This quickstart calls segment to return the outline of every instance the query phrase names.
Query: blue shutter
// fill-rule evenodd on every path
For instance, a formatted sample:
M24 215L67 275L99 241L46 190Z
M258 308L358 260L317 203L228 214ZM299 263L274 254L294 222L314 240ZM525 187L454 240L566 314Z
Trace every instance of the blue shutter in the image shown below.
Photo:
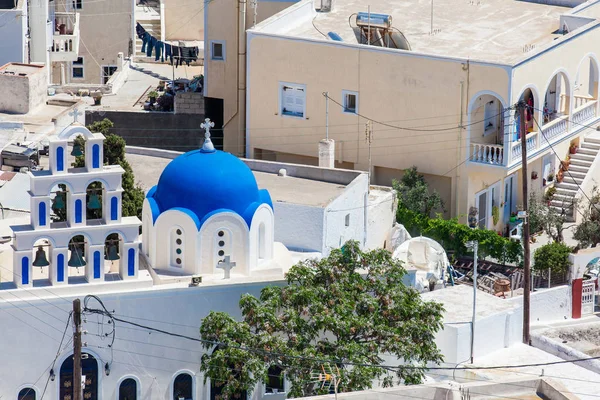
M64 151L63 147L57 147L56 152L56 159L57 171L63 171L64 169Z
M130 276L134 276L135 274L135 249L131 248L128 251L128 275Z
M65 260L64 254L59 254L57 257L57 281L59 282L63 282L64 280L64 258Z
M29 284L29 258L27 257L23 257L22 260L22 269L21 274L22 280L22 284L25 285Z
M100 278L100 265L101 255L99 251L95 251L94 254L93 261L94 275L94 279L96 279Z
M116 220L118 219L118 198L115 196L111 198L111 220L115 221Z
M82 221L82 201L79 199L75 201L75 223L81 223Z
M41 226L46 226L46 206L45 202L40 202L38 206L38 210L39 224Z
M99 151L100 149L98 144L94 144L92 148L92 167L95 168L100 168L100 153Z

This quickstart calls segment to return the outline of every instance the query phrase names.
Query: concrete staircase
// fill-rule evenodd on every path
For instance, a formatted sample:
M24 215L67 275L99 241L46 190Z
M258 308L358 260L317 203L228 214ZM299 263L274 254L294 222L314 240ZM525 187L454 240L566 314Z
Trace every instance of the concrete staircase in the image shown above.
M146 31L159 40L160 40L161 36L160 8L146 5L138 5L135 9L135 16L136 20ZM135 45L134 60L138 62L155 62L154 50L151 57L147 57L146 54L141 52L143 41L136 36Z
M583 181L600 149L600 137L587 137L583 143L575 154L570 155L570 165L568 170L564 174L563 182L555 184L557 191L549 205L560 213L565 213L569 222L575 221L575 197Z

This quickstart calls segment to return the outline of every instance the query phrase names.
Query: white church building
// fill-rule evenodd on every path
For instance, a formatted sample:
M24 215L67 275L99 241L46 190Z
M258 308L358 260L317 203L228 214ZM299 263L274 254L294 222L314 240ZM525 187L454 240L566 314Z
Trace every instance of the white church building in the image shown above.
M147 163L164 162L166 166L145 197L141 221L136 217L122 217L122 167L104 165L103 136L74 124L50 139L50 169L27 172L30 186L24 189L30 200L21 206L30 216L0 222L0 355L0 399L41 400L73 400L72 300L94 294L114 316L132 323L115 322L96 314L83 313L83 349L84 399L151 399L188 400L215 399L220 389L199 373L199 362L203 351L199 343L182 337L198 338L201 321L212 309L240 316L238 301L243 293L258 295L264 286L284 283L284 273L296 262L311 257L322 257L351 238L360 242L365 249L385 246L394 220L395 194L388 188L370 187L368 173L255 160L243 160L213 148L209 136L209 121L203 148L183 154L151 149L134 149L138 157L147 157ZM273 400L286 398L287 382L274 378L252 392L253 399L267 396ZM71 159L83 153L86 165L82 168L70 168ZM79 134L86 138L83 150L68 143ZM101 305L93 298L83 305L98 309ZM176 334L163 334L147 329L149 327Z

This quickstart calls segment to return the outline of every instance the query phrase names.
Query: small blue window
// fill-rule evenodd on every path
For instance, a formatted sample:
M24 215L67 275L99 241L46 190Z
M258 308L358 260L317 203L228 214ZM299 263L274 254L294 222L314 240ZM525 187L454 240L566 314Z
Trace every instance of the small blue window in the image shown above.
M45 202L40 202L38 206L38 210L39 224L41 226L46 226L46 206Z
M22 280L22 284L25 285L29 284L29 258L27 257L23 257L22 260L22 269L21 274Z
M95 168L100 168L100 148L98 144L94 144L92 148L92 167Z
M115 196L111 198L111 220L115 221L116 220L118 219L118 198Z
M94 254L93 260L94 270L94 279L99 279L100 277L100 266L101 255L99 251L95 251Z
M64 258L65 260L64 254L58 254L57 259L57 281L59 282L63 282L64 280Z
M82 201L79 199L75 201L75 223L81 223L82 221Z
M64 169L64 151L63 147L57 147L56 152L56 159L57 171L63 171Z
M128 251L128 275L130 276L134 276L135 274L135 253L136 255L135 249L131 248Z

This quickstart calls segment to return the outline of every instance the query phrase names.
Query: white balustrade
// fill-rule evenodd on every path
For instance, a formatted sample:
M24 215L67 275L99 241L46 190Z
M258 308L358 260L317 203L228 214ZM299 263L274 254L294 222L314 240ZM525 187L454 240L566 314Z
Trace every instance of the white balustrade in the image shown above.
M55 28L50 48L52 61L76 61L79 53L79 13L60 13L56 12L54 18Z
M596 108L597 102L596 100L590 101L574 110L572 120L574 124L571 129L577 129L581 127L589 120L593 119L596 115Z
M545 139L542 140L542 145L547 145L546 139L549 141L567 132L567 121L565 116L556 119L550 122L545 124L542 128L543 135Z
M470 146L472 147L471 160L475 162L491 164L502 165L504 160L504 149L503 145L487 144L479 144L475 143Z
M522 153L521 139L517 140L519 141L514 141L511 145L511 159L514 163L520 161ZM528 152L535 150L538 146L538 132L529 132L526 137L526 147Z
M573 96L574 100L573 108L576 109L588 103L589 102L594 100L592 97L588 96L575 95Z

